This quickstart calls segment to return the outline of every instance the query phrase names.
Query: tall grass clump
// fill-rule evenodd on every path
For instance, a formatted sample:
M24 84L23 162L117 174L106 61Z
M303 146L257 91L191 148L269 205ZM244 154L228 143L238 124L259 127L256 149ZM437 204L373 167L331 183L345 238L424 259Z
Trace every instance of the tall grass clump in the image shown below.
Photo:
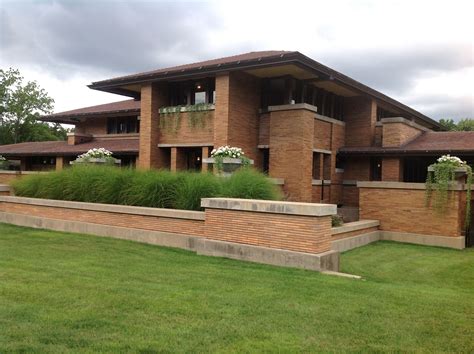
M17 196L86 202L140 206L162 208L172 208L190 210L200 210L201 198L218 197L257 199L281 199L278 189L263 175L250 169L244 169L237 172L229 178L224 178L208 173L158 171L154 170L145 171L109 166L79 165L59 171L42 174L27 176L12 182L13 191Z
M122 192L122 198L123 204L139 206L162 208L173 208L178 183L178 179L176 175L167 171L159 171L152 170L148 171L135 171L130 182Z
M223 187L222 196L230 198L254 199L275 200L281 200L282 198L281 194L277 186L272 183L266 176L250 168L244 168L232 174L230 177L223 181Z
M180 172L182 173L178 173L178 178L179 182L176 191L174 208L178 209L193 210L200 210L201 198L217 197L221 194L222 184L219 178L212 174L208 173Z

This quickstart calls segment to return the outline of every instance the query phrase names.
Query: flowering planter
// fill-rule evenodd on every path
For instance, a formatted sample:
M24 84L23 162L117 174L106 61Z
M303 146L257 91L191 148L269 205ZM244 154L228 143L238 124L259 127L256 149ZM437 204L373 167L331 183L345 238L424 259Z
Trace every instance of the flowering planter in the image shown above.
M231 174L240 168L243 164L243 163L242 159L238 158L234 158L224 157L222 161L222 171L224 175L229 175ZM215 158L204 158L202 161L203 163L214 164L216 163ZM254 160L249 160L248 164L254 164Z
M455 178L455 179L459 179L466 175L467 175L467 167L458 167L454 170ZM433 172L435 171L434 167L430 166L428 168L428 172Z

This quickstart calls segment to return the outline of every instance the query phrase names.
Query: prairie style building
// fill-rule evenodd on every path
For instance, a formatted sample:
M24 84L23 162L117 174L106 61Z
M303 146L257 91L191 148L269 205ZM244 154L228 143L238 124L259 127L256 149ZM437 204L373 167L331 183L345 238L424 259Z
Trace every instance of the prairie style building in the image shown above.
M322 201L351 206L358 203L357 181L387 181L424 182L427 166L442 154L449 153L466 159L472 164L474 156L474 132L443 132L438 122L391 98L297 52L279 51L266 51L250 53L120 77L92 83L89 88L131 97L124 101L69 111L42 117L44 121L75 124L75 132L69 135L67 142L39 142L0 146L0 154L11 159L19 159L23 170L61 169L78 155L94 147L103 147L109 150L126 165L135 165L141 169L206 170L210 167L201 160L209 156L212 148L224 145L241 147L249 158L255 160L255 167L264 172L281 184L289 200L312 202Z

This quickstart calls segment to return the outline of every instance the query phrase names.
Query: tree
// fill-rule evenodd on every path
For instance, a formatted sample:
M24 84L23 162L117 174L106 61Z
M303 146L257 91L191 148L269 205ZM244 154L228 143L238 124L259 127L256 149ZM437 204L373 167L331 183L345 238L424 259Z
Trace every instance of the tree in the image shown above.
M474 119L469 118L465 118L460 120L460 121L456 123L453 119L440 119L439 122L442 125L449 131L474 131Z
M18 70L11 68L7 70L0 69L0 144L8 144L29 141L64 140L66 137L66 130L59 124L51 124L37 121L40 116L52 113L54 101L35 81L30 81L23 85L23 78Z

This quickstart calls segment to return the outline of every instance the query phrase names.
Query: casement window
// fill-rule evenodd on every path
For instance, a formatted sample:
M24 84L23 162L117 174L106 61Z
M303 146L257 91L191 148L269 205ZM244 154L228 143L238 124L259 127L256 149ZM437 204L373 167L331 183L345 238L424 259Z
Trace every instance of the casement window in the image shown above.
M139 121L138 117L111 117L107 119L107 134L122 134L139 133Z

